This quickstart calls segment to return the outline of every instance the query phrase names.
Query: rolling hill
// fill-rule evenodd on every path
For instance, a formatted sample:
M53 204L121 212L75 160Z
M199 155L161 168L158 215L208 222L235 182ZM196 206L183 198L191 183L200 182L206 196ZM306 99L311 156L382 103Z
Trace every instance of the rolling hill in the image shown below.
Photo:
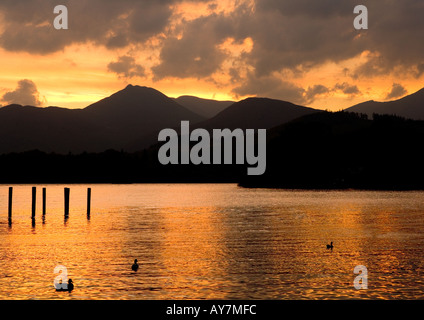
M234 103L234 101L220 101L200 98L192 96L186 96L181 96L175 99L176 102L190 110L208 119L213 117Z
M349 112L364 113L371 117L374 113L379 114L384 114L395 115L415 120L424 120L424 88L413 94L407 96L398 100L391 101L387 102L383 102L369 101L353 106L345 110Z
M183 120L188 120L195 124L204 118L185 108L155 89L129 85L124 89L83 109L70 109L54 107L41 108L29 106L11 105L0 108L0 153L19 152L37 149L47 152L67 153L92 152L99 152L109 149L125 150L128 145L135 144L138 150L148 146L152 143L158 131L164 128L177 126Z
M0 109L0 153L21 152L37 149L46 152L64 153L101 152L109 149L122 150L131 152L144 149L157 142L157 136L159 131L165 128L179 128L181 120L189 120L192 127L200 127L208 129L219 128L268 129L305 115L317 112L318 110L295 105L288 102L263 98L250 98L229 105L230 101L222 102L187 96L173 99L152 88L128 85L126 88L83 109L70 109L55 107L40 108L30 106L10 105ZM222 108L223 110L209 120L181 105L178 101L193 103L209 115Z
M211 119L199 123L198 126L206 129L221 128L226 128L233 129L237 128L246 129L268 129L285 123L302 116L314 113L321 111L314 109L296 105L289 102L264 98L247 98L247 99L234 103Z

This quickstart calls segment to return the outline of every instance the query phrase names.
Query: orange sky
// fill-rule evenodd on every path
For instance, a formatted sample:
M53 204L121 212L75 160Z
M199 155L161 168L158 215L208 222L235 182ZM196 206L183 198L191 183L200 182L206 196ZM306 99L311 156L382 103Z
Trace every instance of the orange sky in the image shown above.
M7 50L0 47L0 97L7 92L15 89L19 80L30 79L35 83L44 106L58 106L74 108L81 108L124 88L128 83L153 87L172 97L189 94L205 98L221 100L239 100L256 94L237 95L234 90L239 84L231 80L230 73L233 67L243 65L239 68L241 80L256 69L245 57L260 45L258 40L248 36L244 37L243 41L237 41L230 36L216 43L215 47L226 55L218 69L206 76L166 76L159 79L155 77L152 68L161 63L161 41L171 37L168 31L179 39L184 38L186 25L197 19L216 14L231 16L238 2L229 0L216 2L212 7L211 2L201 3L178 3L171 5L172 15L166 32L159 33L142 43L136 43L117 49L97 44L92 41L73 42L54 52L37 53L21 50ZM289 82L305 91L319 84L327 88L327 92L315 96L309 101L304 101L304 105L322 109L339 110L367 100L384 100L390 92L394 83L400 84L410 94L422 88L422 77L413 77L407 74L388 73L354 79L346 70L352 70L370 60L374 56L367 49L348 59L316 63L299 74L290 69L276 68L267 76ZM107 65L126 55L134 58L136 62L145 69L145 75L124 78L109 70ZM334 87L343 83L358 87L360 93L354 95L344 93ZM284 99L284 96L268 96L272 98ZM0 20L0 24L7 27L3 22L4 16ZM200 61L207 65L209 61ZM256 10L253 4L251 10ZM63 30L55 32L69 32ZM201 56L194 58L201 60ZM291 100L288 95L286 100ZM54 18L52 13L49 17Z

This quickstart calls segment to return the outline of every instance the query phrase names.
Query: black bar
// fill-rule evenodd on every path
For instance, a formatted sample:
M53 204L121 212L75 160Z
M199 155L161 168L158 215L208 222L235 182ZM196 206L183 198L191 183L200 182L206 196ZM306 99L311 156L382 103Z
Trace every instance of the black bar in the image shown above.
M35 218L36 210L36 187L32 187L32 216L33 220Z
M65 217L69 216L69 204L70 192L70 188L66 188L64 189L65 201Z
M88 188L87 191L87 215L89 216L91 212L91 188Z
M42 198L43 200L43 215L47 214L46 213L46 188L43 188Z
M8 213L9 221L12 217L12 211L13 195L13 187L9 187L9 198L8 209Z

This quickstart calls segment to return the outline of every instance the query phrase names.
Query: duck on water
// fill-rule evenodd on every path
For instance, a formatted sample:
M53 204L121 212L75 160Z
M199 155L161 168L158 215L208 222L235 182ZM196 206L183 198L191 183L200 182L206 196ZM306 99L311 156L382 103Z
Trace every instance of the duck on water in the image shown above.
M60 292L63 291L71 292L74 288L74 285L72 279L69 279L68 282L68 284L66 288L65 288L60 284L59 288L56 288L56 291Z
M139 267L138 262L137 258L136 260L135 258L134 263L132 266L132 270L134 271L137 271Z

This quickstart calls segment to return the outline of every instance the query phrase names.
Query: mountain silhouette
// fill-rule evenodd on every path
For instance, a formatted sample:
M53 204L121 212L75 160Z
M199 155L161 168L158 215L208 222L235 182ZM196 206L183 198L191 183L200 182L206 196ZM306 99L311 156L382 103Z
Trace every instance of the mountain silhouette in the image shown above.
M288 102L263 98L250 98L232 104L225 108L230 102L222 102L187 96L173 99L152 88L129 85L126 88L83 109L70 109L55 107L42 108L30 106L10 105L0 109L0 153L23 152L31 150L60 153L102 152L109 149L121 150L131 152L144 149L157 142L157 136L160 130L167 128L179 128L181 121L186 120L194 127L202 127L208 129L218 128L241 129L270 128L287 122L301 116L317 112L318 110L295 105ZM219 109L225 109L209 120L176 102L181 101L191 104L193 110L195 102L197 110L201 109L203 114L211 114Z
M131 127L131 129L137 129L141 125L149 129L157 129L158 127L169 126L175 123L175 119L185 119L193 122L197 122L205 118L187 109L162 93L152 88L146 87L128 85L125 89L118 92L89 106L84 109L85 114L96 117L98 121L101 121L108 125L112 125Z
M387 102L383 102L369 101L353 106L345 110L349 112L363 113L371 116L374 114L384 114L395 115L415 120L424 120L424 88L413 94L407 96L398 100L391 101Z
M176 102L190 110L208 119L216 115L234 103L234 101L220 101L207 99L197 98L199 97L184 95L186 96L181 96L175 99Z
M55 107L40 108L30 106L10 105L0 109L0 153L21 152L36 149L47 152L67 153L92 152L99 152L109 149L123 150L130 144L139 144L135 147L140 150L155 142L158 131L164 128L178 126L182 120L188 120L195 123L204 119L156 90L151 88L129 85L124 89L83 109L70 109Z
M146 87L128 85L125 89L118 92L89 106L84 109L84 114L93 121L100 122L105 129L114 137L114 144L108 148L120 149L121 148L132 151L139 150L153 143L157 142L157 135L161 129L179 126L182 120L187 120L193 123L197 123L205 118L191 111L177 103L175 100L152 88Z
M245 129L268 129L285 123L302 116L318 112L319 110L314 109L297 105L284 101L265 98L247 98L247 99L234 103L211 119L199 123L198 126L206 129L221 128L225 128L234 129L238 128Z
M85 150L93 150L100 151L102 148L111 143L110 136L105 131L103 127L96 122L91 121L85 117L81 109L68 109L55 107L41 108L29 106L10 105L0 109L0 153L19 152L35 149L51 152L67 153L70 151L77 152L81 152Z

